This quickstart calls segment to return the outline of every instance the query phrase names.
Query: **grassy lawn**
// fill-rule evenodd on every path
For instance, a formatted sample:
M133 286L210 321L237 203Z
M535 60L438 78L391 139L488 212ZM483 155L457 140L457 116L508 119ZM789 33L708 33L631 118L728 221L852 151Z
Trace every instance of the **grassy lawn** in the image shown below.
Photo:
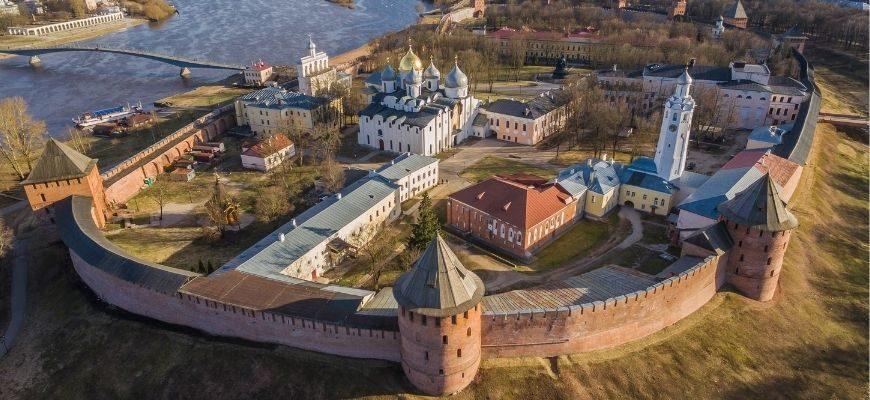
M607 222L602 222L583 219L577 222L571 229L556 240L545 247L535 256L535 261L529 266L535 271L544 271L565 265L570 262L581 259L606 242L617 229L619 223L617 214L613 213Z
M594 152L590 150L573 150L569 151L560 151L558 158L553 158L549 163L562 166L567 166L582 163L594 156ZM621 152L614 153L609 151L607 154L608 158L612 158L620 162L629 163L631 159L631 153Z
M200 86L193 90L164 98L157 102L181 108L193 108L200 107L215 108L232 102L235 98L248 93L253 89L230 86L229 83L238 80L238 76L234 76L218 84Z
M473 182L479 182L498 174L509 174L524 173L537 175L543 178L548 179L555 177L557 171L539 167L522 162L505 158L493 156L487 156L482 159L461 172L459 175Z

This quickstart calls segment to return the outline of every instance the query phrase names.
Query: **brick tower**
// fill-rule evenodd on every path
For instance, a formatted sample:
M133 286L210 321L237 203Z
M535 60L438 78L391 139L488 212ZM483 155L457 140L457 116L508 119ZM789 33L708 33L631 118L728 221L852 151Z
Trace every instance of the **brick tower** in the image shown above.
M748 17L742 4L740 0L736 0L732 5L727 8L725 14L724 19L724 23L734 27L742 29L747 29Z
M401 276L392 291L399 305L398 319L400 332L402 367L409 380L421 391L431 395L455 394L470 384L477 372L481 357L481 321L482 307L480 303L484 293L484 286L479 277L466 269L441 237L437 236L429 245L412 269Z
M732 199L719 205L718 210L734 243L728 258L727 281L746 296L759 301L769 301L773 296L777 287L783 260L792 230L798 226L797 218L787 209L778 192L776 185L769 175L766 175Z
M28 201L34 213L43 209L42 215L51 218L51 210L49 206L72 195L78 195L92 197L94 201L93 216L97 224L102 229L105 225L107 212L103 182L97 167L97 161L74 150L68 146L52 138L48 141L42 154L26 180L20 183L24 188Z
M686 0L674 0L670 7L669 6L668 13L669 19L673 19L680 16L684 16L686 12L686 8L687 4Z

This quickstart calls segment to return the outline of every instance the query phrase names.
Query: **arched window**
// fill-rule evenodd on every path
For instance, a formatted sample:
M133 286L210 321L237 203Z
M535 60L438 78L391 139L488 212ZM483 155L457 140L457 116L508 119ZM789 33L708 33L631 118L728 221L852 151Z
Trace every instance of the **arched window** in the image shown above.
M471 335L471 328L469 328L471 327L467 328L467 336L470 337Z

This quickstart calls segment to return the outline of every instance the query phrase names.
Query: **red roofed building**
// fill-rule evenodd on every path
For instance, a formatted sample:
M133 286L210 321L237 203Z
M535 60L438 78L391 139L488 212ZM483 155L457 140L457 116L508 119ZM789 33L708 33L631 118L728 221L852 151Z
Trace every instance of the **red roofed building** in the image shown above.
M486 35L492 40L496 41L501 52L507 54L517 48L526 50L526 60L537 61L557 60L563 56L570 62L584 62L590 60L592 47L600 43L596 28L589 27L569 33L550 31L535 31L527 29L520 30L504 27ZM523 41L519 48L511 43L515 41Z
M801 166L789 160L775 155L771 153L766 149L760 149L756 150L745 150L738 153L728 162L722 166L721 170L726 170L740 168L753 167L763 174L767 174L782 188L778 191L784 202L788 202L795 191L801 174Z
M245 83L250 86L264 86L266 82L270 80L273 74L273 67L261 60L253 63L244 70L244 74Z
M576 202L572 196L557 186L538 176L525 174L499 175L459 191L449 196L447 210L447 222L452 228L469 234L491 245L520 258L527 258L573 224L576 213Z

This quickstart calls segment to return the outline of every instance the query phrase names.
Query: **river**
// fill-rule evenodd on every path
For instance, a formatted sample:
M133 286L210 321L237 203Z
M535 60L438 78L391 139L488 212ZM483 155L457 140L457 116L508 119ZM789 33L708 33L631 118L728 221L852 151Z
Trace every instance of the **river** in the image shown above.
M307 37L310 33L318 47L333 56L360 46L384 33L401 29L416 22L420 0L359 0L355 9L350 9L321 0L174 0L181 14L160 23L139 25L79 44L140 49L220 62L246 64L258 58L273 64L295 64L307 48ZM23 96L27 102L32 116L45 121L50 135L63 136L73 117L83 112L138 101L148 104L158 99L227 77L228 71L193 69L190 79L180 79L178 67L137 57L92 52L88 53L59 53L40 56L43 66L36 68L29 66L27 57L14 57L0 60L0 97Z

